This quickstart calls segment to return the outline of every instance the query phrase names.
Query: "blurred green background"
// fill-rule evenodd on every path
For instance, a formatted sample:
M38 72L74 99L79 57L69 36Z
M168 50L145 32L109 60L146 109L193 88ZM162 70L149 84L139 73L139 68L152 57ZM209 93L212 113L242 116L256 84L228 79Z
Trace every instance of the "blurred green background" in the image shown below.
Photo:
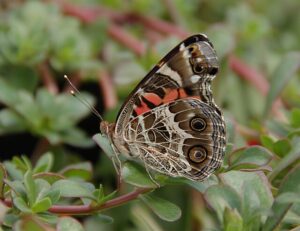
M110 161L92 141L91 136L99 131L99 119L90 113L90 109L69 95L70 87L63 77L65 73L82 93L82 97L99 110L107 121L113 122L120 107L132 89L165 54L187 36L196 33L205 33L215 46L220 62L220 71L213 83L213 90L216 103L222 108L227 122L228 145L224 167L218 172L222 175L218 188L212 188L204 194L184 184L169 185L156 190L154 194L171 201L182 209L182 217L174 222L162 221L138 201L108 210L104 213L114 218L114 223L92 216L79 219L86 230L262 230L269 214L264 211L269 209L290 170L299 167L299 152L298 143L300 123L300 80L299 76L300 54L300 4L299 0L274 1L268 0L228 1L172 0L87 0L65 1L59 0L37 1L1 0L0 5L0 161L5 161L16 155L26 154L34 163L45 151L51 151L54 157L53 171L57 171L67 165L87 161L93 162L93 177L89 180L96 184L102 183L108 193L116 188L115 171ZM233 200L238 190L231 185L250 168L263 175L263 180L255 181L257 175L242 179L240 184L248 182L245 187L264 184L268 202L261 207L250 200L249 211L245 212L245 201L235 208ZM299 200L292 202L294 210L289 217L277 226L277 230L290 230L300 224ZM250 166L239 165L243 154L255 160L244 160L243 164L255 164ZM249 213L254 211L260 214L249 219ZM262 155L268 162L258 163ZM241 200L252 196L242 195ZM297 180L294 187L300 189ZM238 227L227 225L236 223ZM252 145L259 149L251 150ZM220 197L225 194L226 199ZM230 214L229 218L223 214Z

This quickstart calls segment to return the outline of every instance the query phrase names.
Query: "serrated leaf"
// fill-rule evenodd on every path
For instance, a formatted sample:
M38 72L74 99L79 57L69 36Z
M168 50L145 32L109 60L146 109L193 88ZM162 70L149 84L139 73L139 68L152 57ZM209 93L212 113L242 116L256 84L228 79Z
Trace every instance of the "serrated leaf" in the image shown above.
M266 101L265 110L265 115L269 112L272 105L275 100L280 93L287 84L288 83L290 79L294 77L296 71L299 70L300 64L300 53L298 52L290 52L283 57L282 60L277 67L274 72L274 74L271 80L270 87L267 97Z
M155 214L163 220L171 222L174 221L178 220L181 216L181 209L176 205L170 202L160 198L148 195L140 195L139 197Z
M15 197L17 198L13 198L13 202L14 206L22 212L25 213L32 213L31 209L29 207L23 199L22 197Z
M52 153L48 152L47 153L41 156L37 162L33 170L33 172L34 174L42 172L47 172L51 170L53 163L53 157Z
M63 197L75 197L75 198L79 197L91 199L96 201L96 199L91 190L90 192L88 189L78 182L64 179L62 180L57 181L52 185L51 190L59 190L60 192L60 196Z
M34 213L38 213L46 211L52 206L52 203L49 197L46 197L44 198L39 201L35 202L35 204L31 207L33 208L31 208Z
M82 226L78 221L73 218L69 217L63 217L58 220L58 221L56 229L58 231L84 231L83 227Z
M122 177L124 180L124 181L128 183L139 187L150 188L156 188L157 186L151 179L148 174L143 167L135 163L131 162L126 162L123 166L121 171Z
M81 179L86 181L92 178L92 166L90 162L82 162L82 163L71 165L66 166L65 168L60 171L61 174L68 178L75 179Z

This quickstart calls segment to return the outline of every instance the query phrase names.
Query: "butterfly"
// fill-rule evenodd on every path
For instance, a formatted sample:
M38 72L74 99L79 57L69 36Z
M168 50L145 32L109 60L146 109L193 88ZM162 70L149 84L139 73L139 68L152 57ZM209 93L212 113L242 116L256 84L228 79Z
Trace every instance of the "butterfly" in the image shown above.
M226 141L225 122L221 111L215 103L212 95L211 84L219 69L218 59L212 44L205 34L197 34L187 38L170 51L142 80L130 94L120 110L115 123L110 123L103 120L100 124L100 129L103 136L107 137L115 153L116 157L120 155L142 162L146 168L173 177L182 177L196 181L202 181L208 177L221 166L224 156Z

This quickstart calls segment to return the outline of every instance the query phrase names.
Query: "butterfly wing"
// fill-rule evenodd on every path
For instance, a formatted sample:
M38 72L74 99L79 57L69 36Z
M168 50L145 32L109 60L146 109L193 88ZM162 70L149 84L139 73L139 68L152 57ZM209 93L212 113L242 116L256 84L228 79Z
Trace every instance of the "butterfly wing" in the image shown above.
M217 57L212 45L206 36L200 34L189 37L168 53L146 76L134 90L130 95L128 99L121 109L116 122L113 141L120 152L138 156L148 166L166 174L175 176L180 174L192 179L201 179L219 165L224 154L225 142L224 122L220 111L213 101L211 90L211 81L215 76L219 69ZM176 122L174 118L185 116L189 116L186 113L174 111L171 112L167 109L172 105L180 111L181 108L192 107L191 104L195 106L192 110L194 114L198 111L200 118L204 117L205 124L211 124L210 129L203 131L186 132L181 134L184 130L191 129L187 124L191 123L192 118L186 117L186 126L182 131L175 126ZM198 146L206 150L207 161L196 163L190 160L190 152L200 153L196 150ZM146 136L145 127L149 129L150 125L156 128L150 130L156 138L152 143L151 138ZM164 138L161 134L166 135L164 143L171 142L170 147L164 150L158 141ZM157 126L156 122L149 121L149 117L159 118L165 122L162 127ZM186 140L191 141L191 144L183 144L182 147L176 147L171 145L177 142L186 142ZM166 168L164 161L168 162L172 157L172 161L173 171L170 167ZM186 167L179 171L174 165L176 163ZM209 108L210 113L204 116L203 108ZM213 164L211 167L203 167L207 163ZM200 137L205 136L202 140L198 138L191 139L198 136ZM133 135L136 131L140 137ZM163 129L167 129L168 133L164 133ZM214 133L219 135L213 138ZM167 156L162 154L167 152ZM157 165L158 161L162 164Z
M126 144L131 153L142 160L148 167L165 174L172 176L181 176L195 180L201 180L206 178L216 169L220 166L222 162L225 144L225 132L223 118L216 112L215 108L197 99L189 98L175 100L175 101L165 104L136 117L125 126L124 135L128 139Z

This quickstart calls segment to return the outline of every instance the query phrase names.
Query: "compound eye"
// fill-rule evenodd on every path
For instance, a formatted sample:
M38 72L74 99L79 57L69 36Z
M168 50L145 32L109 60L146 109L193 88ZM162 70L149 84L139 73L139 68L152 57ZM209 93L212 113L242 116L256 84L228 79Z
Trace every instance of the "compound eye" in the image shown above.
M204 130L206 128L206 124L205 120L199 117L195 117L191 119L190 124L192 130L197 131L199 132Z

